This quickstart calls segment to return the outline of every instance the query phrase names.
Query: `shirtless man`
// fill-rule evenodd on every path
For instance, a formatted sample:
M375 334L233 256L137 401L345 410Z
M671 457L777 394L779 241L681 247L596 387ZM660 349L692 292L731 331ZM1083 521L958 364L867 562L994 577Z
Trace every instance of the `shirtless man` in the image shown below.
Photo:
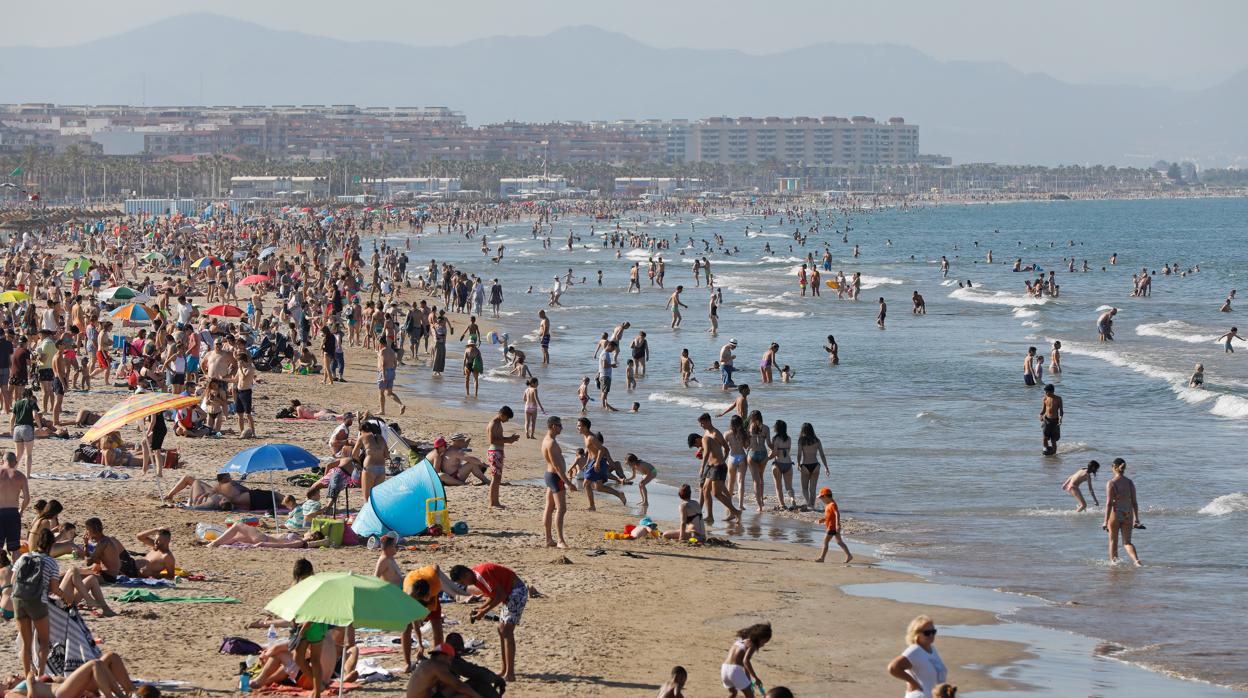
M437 695L446 698L481 698L479 694L464 683L451 671L450 664L455 655L454 649L446 642L432 648L428 656L413 669L406 688L406 698L432 698Z
M485 475L485 464L479 459L467 453L469 438L465 433L458 433L451 436L443 457L443 461L447 472L454 471L454 476L466 483L471 475L479 481L475 484L487 484L488 480Z
M1055 394L1055 387L1051 384L1047 384L1044 388L1044 396L1040 413L1040 418L1042 425L1043 443L1044 447L1043 454L1047 456L1057 454L1057 443L1060 438L1060 427L1064 417L1063 399Z
M714 522L713 509L713 502L716 498L730 511L725 521L732 521L740 518L740 511L735 508L726 488L728 469L725 456L728 446L726 438L713 424L711 416L704 412L697 420L703 431L703 435L689 434L687 445L701 449L702 469L702 479L701 497L706 510L705 523L710 524Z
M547 547L567 548L567 544L564 535L564 523L567 507L566 490L576 491L575 483L567 476L567 466L556 438L562 431L562 424L559 416L550 416L547 421L548 431L542 442L542 453L546 463L544 478L547 487L543 520ZM558 541L551 534L553 517Z
M236 370L236 361L233 355L224 348L224 340L218 336L214 340L212 350L207 353L202 364L202 372L211 382L210 384L218 387L223 391L227 389L227 382Z
M625 494L607 485L611 466L605 452L602 443L591 430L591 422L586 418L580 418L577 423L578 433L583 437L585 446L586 460L583 473L585 477L585 490L589 505L587 510L592 511L596 510L593 494L595 490L613 495L619 498L622 504L627 504Z
M1112 330L1113 319L1117 312L1117 308L1111 308L1098 316L1097 322L1097 326L1099 341L1102 342L1113 341L1113 328Z
M487 462L490 472L490 508L505 509L499 500L505 457L505 445L519 440L520 434L513 434L507 437L503 433L503 424L513 417L514 413L509 406L504 405L488 423L486 433L489 444L487 451Z
M887 305L884 298L880 297L878 302L879 308L877 315L876 324L880 329L884 329L887 312Z
M1037 348L1033 346L1028 348L1027 356L1025 356L1023 370L1023 379L1026 386L1036 386L1036 366Z
M0 542L12 558L21 547L22 515L30 502L29 485L27 477L18 467L18 460L15 453L9 451L4 454L4 467L0 469Z
M538 310L539 321L538 336L540 340L540 345L542 353L542 364L545 365L549 364L549 354L548 350L551 336L549 320L544 310Z
M385 415L386 398L388 394L400 407L400 415L405 414L406 408L399 397L395 394L393 389L397 367L397 355L384 335L378 338L377 365L378 374L377 383L379 392L380 408L379 415Z
M375 567L374 576L384 580L401 588L403 584L404 576L395 559L398 551L397 538L388 533L381 536L380 540L381 546L381 551Z
M680 301L680 295L683 291L683 285L678 285L674 293L670 296L666 307L671 310L672 316L671 328L675 329L679 328L682 320L680 309L689 307Z
M174 579L176 566L174 555L170 550L171 532L166 528L156 528L139 533L136 537L138 541L149 547L149 551L143 558L136 560L140 576L147 578L159 578Z

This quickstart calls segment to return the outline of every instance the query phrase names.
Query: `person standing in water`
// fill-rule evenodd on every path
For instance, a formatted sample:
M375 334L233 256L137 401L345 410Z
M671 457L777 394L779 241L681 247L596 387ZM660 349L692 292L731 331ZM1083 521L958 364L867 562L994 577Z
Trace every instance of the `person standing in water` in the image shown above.
M1024 361L1024 384L1027 386L1035 386L1036 382L1035 369L1036 347L1033 346L1028 348L1028 351Z
M1040 413L1040 419L1042 423L1043 449L1043 455L1056 455L1058 442L1060 439L1060 429L1064 416L1064 410L1062 398L1056 395L1054 386L1048 383L1044 389L1044 396Z
M1075 472L1064 481L1062 489L1072 495L1078 503L1076 512L1082 512L1086 510L1087 506L1079 488L1086 483L1088 491L1095 504L1099 506L1093 484L1093 477L1099 470L1099 463L1095 460L1090 460L1087 466Z
M800 427L797 452L797 462L800 468L800 478L807 509L813 509L818 485L818 470L821 460L826 475L831 476L822 444L815 434L813 427L810 423L803 423Z
M885 322L887 311L887 306L884 298L880 297L878 302L879 304L879 308L876 321L877 326L881 329L885 329Z
M683 285L678 285L674 293L670 296L666 307L671 310L672 317L671 326L672 329L677 329L681 326L682 318L680 308L687 308L688 306L681 302L680 295L683 291Z
M1097 325L1099 341L1104 342L1113 341L1113 328L1112 330L1113 318L1117 312L1117 308L1111 308L1098 316Z
M1244 341L1248 341L1243 337L1238 334L1237 327L1232 327L1230 331L1219 337L1217 341L1224 342L1224 353L1234 353L1234 350L1232 346L1232 340L1237 339Z
M1117 457L1112 464L1114 475L1106 484L1106 493L1105 518L1101 528L1109 533L1109 558L1112 563L1118 562L1118 540L1121 535L1123 546L1137 567L1142 565L1132 540L1132 530L1145 528L1140 521L1136 491L1133 481L1125 476L1126 461Z
M1060 352L1061 348L1061 342L1059 340L1053 342L1050 358L1050 371L1055 377L1061 374Z
M551 335L550 334L550 325L549 320L544 310L539 310L538 315L540 319L539 324L538 333L542 355L542 364L545 365L549 364L549 347Z

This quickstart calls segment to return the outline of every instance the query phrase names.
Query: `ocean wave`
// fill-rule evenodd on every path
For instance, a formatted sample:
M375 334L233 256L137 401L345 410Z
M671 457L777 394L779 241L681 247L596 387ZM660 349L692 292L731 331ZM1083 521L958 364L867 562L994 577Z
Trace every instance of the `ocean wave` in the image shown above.
M1069 454L1087 452L1093 450L1091 446L1084 442L1069 442L1059 444L1057 451L1058 454Z
M802 258L794 257L793 256L781 257L765 255L760 258L760 262L771 263L787 263L791 264L795 263L800 264L806 261ZM795 270L801 267L794 267Z
M783 238L793 239L791 235L778 233L768 233L749 231L746 236L752 238L760 237Z
M1171 320L1159 323L1147 323L1138 325L1135 329L1136 335L1159 337L1194 344L1217 343L1217 335L1209 334L1200 334L1200 329L1181 320Z
M1014 309L1012 313L1015 318L1026 318L1035 317L1039 314L1038 311L1019 307Z
M1076 511L1073 507L1062 509L1026 509L1021 512L1024 516L1043 517L1087 516L1098 512L1092 511L1097 507L1091 507L1081 512Z
M649 394L647 399L650 401L667 403L709 411L723 410L731 403L705 401L691 396L668 392L657 392Z
M1002 291L988 291L977 288L959 288L954 290L949 294L950 298L977 303L1008 306L1018 308L1044 305L1049 302L1049 298L1037 298L1021 294Z
M1248 493L1230 493L1232 494L1222 495L1216 498L1199 510L1199 513L1212 516L1224 516L1232 513L1248 511Z
M900 285L906 283L902 280L883 276L879 277L863 274L860 277L862 289L871 289L886 285Z
M759 315L769 316L783 318L799 318L808 316L810 313L799 311L790 311L767 308L763 308L744 306L738 308L740 312L753 313Z
M951 286L957 283L957 281L953 279L946 279L940 282L940 286Z
M1239 396L1231 395L1220 395L1215 401L1209 412L1215 415L1227 418L1240 419L1248 418L1248 399Z
M1025 320L1020 324L1024 327L1035 328L1042 327L1040 323L1028 320Z

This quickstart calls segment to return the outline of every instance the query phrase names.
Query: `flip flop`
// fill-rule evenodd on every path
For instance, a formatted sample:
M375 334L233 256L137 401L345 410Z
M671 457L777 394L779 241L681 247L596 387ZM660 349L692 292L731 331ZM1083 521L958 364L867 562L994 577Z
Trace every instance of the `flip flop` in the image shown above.
M600 549L596 549L591 551L585 552L586 556L593 557L602 556L607 554L607 551Z

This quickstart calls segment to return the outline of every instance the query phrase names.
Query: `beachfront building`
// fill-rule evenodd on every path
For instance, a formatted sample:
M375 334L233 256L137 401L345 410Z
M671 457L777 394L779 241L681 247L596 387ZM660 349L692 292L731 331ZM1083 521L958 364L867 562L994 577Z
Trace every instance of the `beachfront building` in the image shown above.
M383 200L399 200L420 197L451 197L461 190L461 178L415 177L395 177L397 178L363 179L362 184L369 193L379 196Z
M684 194L693 195L705 189L703 180L698 178L646 177L616 177L614 181L614 193L619 196L635 197L643 195L662 197Z
M899 165L919 162L919 127L896 117L881 123L864 115L850 118L834 117L769 117L709 118L691 124L688 141L688 161L724 164L757 164L766 163L846 166Z
M243 199L257 198L266 199L294 199L303 198L320 199L328 197L329 184L327 178L311 176L235 176L230 178L230 193L233 197Z
M548 197L555 198L580 193L569 185L566 177L559 175L531 175L531 176L512 178L500 178L499 183L499 198L535 198Z

